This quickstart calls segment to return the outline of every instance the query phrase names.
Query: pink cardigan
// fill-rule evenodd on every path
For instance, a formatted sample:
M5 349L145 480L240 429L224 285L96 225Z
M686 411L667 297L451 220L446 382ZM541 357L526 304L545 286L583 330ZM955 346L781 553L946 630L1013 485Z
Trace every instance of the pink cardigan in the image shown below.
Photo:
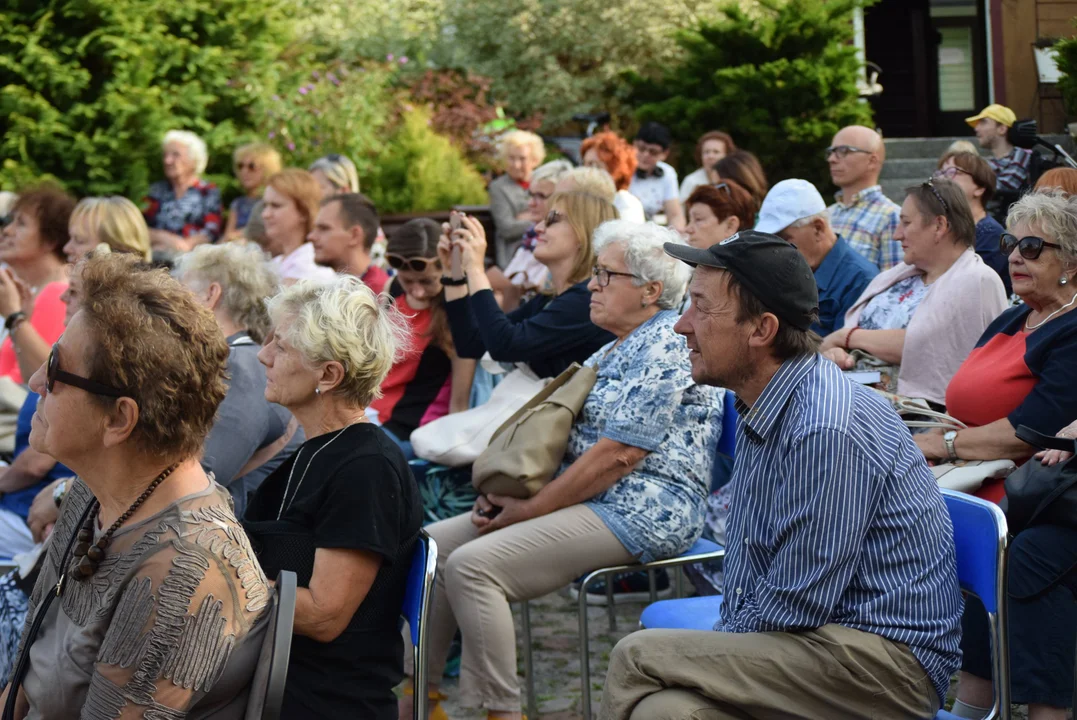
M997 273L991 268L970 248L963 253L945 273L929 286L927 293L907 326L898 381L898 393L906 397L921 398L940 404L945 404L945 392L950 380L967 357L987 327L1007 306L1003 285ZM869 300L902 280L923 272L914 266L902 263L875 277L845 316L845 327L855 327Z

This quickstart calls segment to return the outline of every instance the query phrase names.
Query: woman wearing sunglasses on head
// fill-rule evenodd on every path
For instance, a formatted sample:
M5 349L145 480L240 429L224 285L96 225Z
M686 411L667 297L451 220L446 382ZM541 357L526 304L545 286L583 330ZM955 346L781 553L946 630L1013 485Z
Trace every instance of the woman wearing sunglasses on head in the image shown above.
M859 350L898 367L897 393L905 397L924 399L940 407L945 404L946 387L985 329L1007 306L1000 277L973 251L975 228L971 212L960 187L950 180L931 180L909 189L901 210L899 224L894 236L904 250L904 261L875 277L845 316L845 326L825 337L820 351L844 369L851 369L857 364L851 352Z
M1036 450L1014 436L1017 426L1024 424L1046 435L1054 435L1077 414L1077 389L1072 381L1073 358L1077 352L1077 313L1070 312L1077 304L1077 199L1056 192L1028 194L1011 207L1008 219L1009 231L1001 237L1002 252L1008 256L1013 288L1023 303L1004 312L988 327L949 384L945 395L947 412L970 427L952 434L928 433L916 437L918 443L928 459L1028 459ZM1003 496L1003 483L999 481L983 487L978 494L993 500Z
M933 178L953 180L963 191L976 224L975 250L985 263L999 274L1008 297L1012 294L1007 257L1000 251L999 239L1004 230L1003 226L986 212L986 206L994 196L996 184L996 175L988 162L976 152L950 151L943 155L939 161L938 168L933 174Z
M455 351L446 313L442 277L448 269L437 256L442 227L433 220L423 218L409 221L395 231L388 242L386 259L398 274L389 291L407 321L411 346L396 359L381 386L381 395L371 403L383 428L401 447L408 459L414 458L408 439L415 429L447 414L467 409L476 360L461 358Z
M574 362L582 362L614 337L593 323L590 318L590 294L587 288L595 258L592 243L593 231L604 221L617 219L617 209L609 202L584 192L557 193L550 199L546 218L534 227L538 237L533 256L549 269L552 290L525 303L518 309L506 315L497 305L483 265L487 242L482 224L470 216L462 216L460 229L450 231L447 224L437 250L443 267L451 268L451 251L457 246L461 253L461 277L442 278L446 288L446 308L455 349L463 357L478 359L488 352L494 360L507 363L525 363L541 378L555 377Z

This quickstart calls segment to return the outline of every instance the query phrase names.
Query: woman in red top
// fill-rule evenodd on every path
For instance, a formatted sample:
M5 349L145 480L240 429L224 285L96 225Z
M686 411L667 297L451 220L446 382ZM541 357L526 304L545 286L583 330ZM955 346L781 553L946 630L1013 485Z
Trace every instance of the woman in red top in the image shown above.
M66 306L61 297L67 287L67 267L64 247L68 242L69 220L75 205L75 199L56 187L41 186L21 194L13 209L12 220L0 236L0 261L8 267L0 271L0 311L6 332L0 348L0 375L20 384L40 366L51 345L56 342L64 330Z
M398 229L388 241L386 259L397 272L397 277L390 289L397 306L408 320L412 345L394 364L381 386L381 395L370 406L377 411L382 426L411 458L409 437L415 429L446 414L467 409L476 360L462 359L455 353L444 304L442 277L447 271L448 259L438 259L438 243L443 229L435 221L423 218L409 221Z
M1033 455L1034 449L1015 436L1015 429L1023 424L1047 435L1054 435L1077 415L1077 388L1072 381L1073 358L1077 355L1077 313L1070 312L1077 306L1077 197L1038 192L1027 195L1009 210L1009 232L1002 236L1002 251L1007 254L1014 291L1024 302L1002 313L987 329L947 387L946 411L970 427L945 435L940 431L915 435L915 440L929 460L984 460L1006 458L1022 461ZM982 488L979 495L996 501L1004 494L1001 481Z

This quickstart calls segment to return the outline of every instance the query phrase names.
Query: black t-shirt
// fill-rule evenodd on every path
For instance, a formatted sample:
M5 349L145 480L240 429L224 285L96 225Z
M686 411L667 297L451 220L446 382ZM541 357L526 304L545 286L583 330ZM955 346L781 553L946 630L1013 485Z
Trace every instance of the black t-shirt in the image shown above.
M244 523L267 577L274 578L280 569L296 570L300 587L309 586L316 548L356 549L376 553L384 559L373 585L344 632L332 642L322 643L300 635L294 635L282 718L306 719L356 717L391 720L397 717L396 702L392 689L403 678L403 650L399 621L412 551L423 516L418 489L403 454L379 427L364 423L312 438L265 480L248 505Z

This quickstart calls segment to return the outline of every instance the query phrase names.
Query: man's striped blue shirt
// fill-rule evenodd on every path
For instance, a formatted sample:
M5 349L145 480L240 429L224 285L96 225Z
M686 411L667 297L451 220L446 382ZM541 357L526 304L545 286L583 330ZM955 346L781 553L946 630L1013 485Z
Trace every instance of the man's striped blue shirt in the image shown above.
M725 598L716 630L728 632L797 632L833 623L879 635L909 647L931 678L942 700L960 661L960 624L963 602L958 585L952 525L936 481L902 421L879 395L846 379L836 365L816 354L785 361L752 408L737 400L738 428L725 566Z

